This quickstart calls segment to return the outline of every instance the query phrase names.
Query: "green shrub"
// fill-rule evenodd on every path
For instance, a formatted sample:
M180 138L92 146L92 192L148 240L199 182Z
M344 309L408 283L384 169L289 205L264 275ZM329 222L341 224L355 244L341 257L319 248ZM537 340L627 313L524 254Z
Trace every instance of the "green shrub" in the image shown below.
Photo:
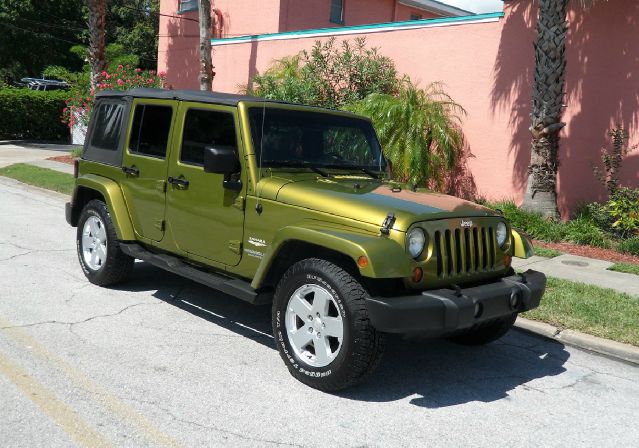
M566 233L561 223L544 218L541 214L522 210L517 207L513 201L505 201L487 205L493 208L501 210L513 226L536 239L553 242L563 241Z
M593 203L588 203L580 206L576 213L576 217L582 217L591 221L603 231L610 231L612 225L612 221L606 205L595 202Z
M60 120L68 93L64 91L37 91L21 88L1 88L0 93L0 139L23 139L52 140L59 141L68 139L68 129Z
M620 252L639 256L639 237L632 237L621 241L616 249Z
M591 220L582 216L566 222L562 224L564 236L564 240L577 244L588 245L607 248L610 247L610 237L603 231Z
M635 235L639 235L639 189L632 189L624 187L619 187L613 194L607 204L607 209L612 221L612 228L623 238Z

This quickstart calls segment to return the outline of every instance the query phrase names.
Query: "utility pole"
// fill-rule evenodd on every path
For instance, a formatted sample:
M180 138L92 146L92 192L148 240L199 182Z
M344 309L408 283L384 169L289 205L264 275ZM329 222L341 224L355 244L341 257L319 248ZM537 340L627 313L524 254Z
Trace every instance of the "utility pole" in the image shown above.
M211 50L211 0L199 0L199 23L200 45L200 72L199 76L200 90L207 91L211 91L212 89L213 72Z

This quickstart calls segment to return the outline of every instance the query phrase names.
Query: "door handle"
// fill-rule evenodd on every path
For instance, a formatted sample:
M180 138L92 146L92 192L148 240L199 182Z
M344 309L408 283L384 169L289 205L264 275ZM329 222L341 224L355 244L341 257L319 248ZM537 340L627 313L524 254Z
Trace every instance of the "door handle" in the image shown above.
M133 176L134 177L138 177L140 172L139 173L139 169L135 167L135 165L131 166L133 167L122 166L122 171L127 175Z
M168 177L167 181L171 184L174 185L178 186L180 188L187 188L189 185L189 181L185 179L181 178Z

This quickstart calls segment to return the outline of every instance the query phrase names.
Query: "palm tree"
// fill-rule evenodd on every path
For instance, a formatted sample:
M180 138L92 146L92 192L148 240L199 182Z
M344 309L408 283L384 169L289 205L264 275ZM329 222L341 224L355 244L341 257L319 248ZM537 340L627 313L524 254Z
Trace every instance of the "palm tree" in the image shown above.
M88 17L89 39L89 44L88 57L91 68L91 88L95 89L98 77L102 71L106 69L105 46L106 3L106 0L87 0L89 13Z
M528 171L528 182L523 204L523 208L541 213L546 217L559 219L557 204L557 174L559 163L558 151L560 138L559 134L565 123L561 122L561 117L565 94L565 43L567 31L566 13L569 0L539 0L539 9L537 25L537 38L534 45L536 61L532 100L531 126L532 142L531 160ZM577 0L580 6L587 8L599 0Z
M351 111L370 117L379 136L386 158L392 162L393 178L414 186L430 186L440 191L444 188L445 174L456 166L464 152L464 139L461 127L461 116L465 115L465 110L445 93L440 83L431 83L424 89L419 89L406 78L401 83L398 95L374 93L369 95L362 100L345 108Z

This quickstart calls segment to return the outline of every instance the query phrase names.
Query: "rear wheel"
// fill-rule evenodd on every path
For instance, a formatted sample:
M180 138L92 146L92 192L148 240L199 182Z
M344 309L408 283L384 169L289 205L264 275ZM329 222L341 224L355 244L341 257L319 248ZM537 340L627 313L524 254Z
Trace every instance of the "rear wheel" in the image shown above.
M129 276L133 267L134 258L127 255L120 249L115 230L106 204L99 200L91 200L83 209L78 222L76 243L79 261L85 275L91 283L101 286L112 285L126 280Z
M286 273L278 284L273 303L273 328L277 347L291 374L300 381L314 388L326 391L337 391L361 382L375 369L381 358L384 346L384 335L373 328L368 318L365 301L367 293L357 279L335 264L321 259L306 259L295 264Z
M448 338L452 341L463 345L476 346L491 343L504 336L513 326L517 317L517 313L513 313L512 315L502 318L496 319L496 320L454 336Z

